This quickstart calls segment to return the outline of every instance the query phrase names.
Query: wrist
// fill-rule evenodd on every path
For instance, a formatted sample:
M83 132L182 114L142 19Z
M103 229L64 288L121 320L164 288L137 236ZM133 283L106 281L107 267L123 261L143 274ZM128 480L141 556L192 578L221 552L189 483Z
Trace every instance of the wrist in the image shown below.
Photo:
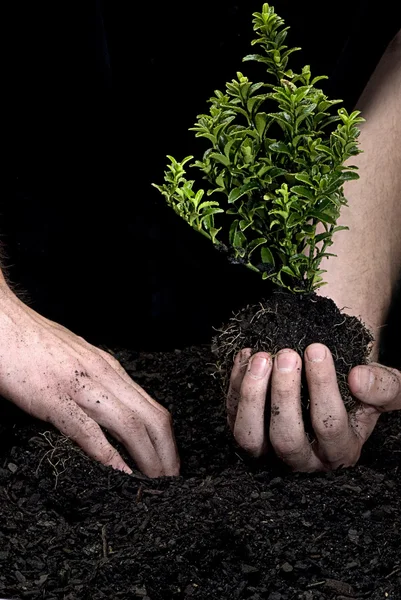
M14 323L18 321L18 318L24 305L9 286L3 274L0 269L0 326L2 330L10 326Z
M350 316L354 316L360 319L373 336L372 353L373 361L379 350L381 333L385 324L391 300L392 293L392 289L383 289L387 287L383 281L383 286L366 287L364 280L359 281L356 276L350 277L348 281L343 272L342 277L338 280L330 275L326 278L328 283L317 290L318 295L325 296L333 300L341 312Z
M0 270L0 290L4 288L8 288L8 285L5 278L3 273L1 269Z

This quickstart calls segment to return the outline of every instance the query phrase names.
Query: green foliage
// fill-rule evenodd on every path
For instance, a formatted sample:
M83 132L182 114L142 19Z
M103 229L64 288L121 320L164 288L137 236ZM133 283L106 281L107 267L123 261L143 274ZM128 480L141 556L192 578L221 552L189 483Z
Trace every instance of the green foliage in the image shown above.
M312 291L323 285L321 263L322 259L333 255L327 252L335 232L347 227L337 226L341 207L347 203L342 189L344 182L358 177L354 166L344 164L350 157L359 153L357 141L361 119L358 110L350 114L342 107L334 115L331 108L341 100L330 100L316 85L322 77L311 78L310 68L306 65L298 75L287 68L289 57L296 49L285 45L288 28L270 5L264 3L262 13L253 13L254 30L258 36L251 44L259 46L264 53L247 55L243 61L257 61L266 66L268 76L273 82L252 83L240 72L226 87L225 92L217 90L210 100L210 113L199 115L193 129L198 137L205 138L209 145L202 158L190 165L202 173L207 183L206 197L213 195L213 201L204 200L205 190L193 191L195 181L186 179L184 165L194 158L189 156L179 163L171 156L163 185L155 186L164 196L168 204L195 229L228 252L230 259L261 273L262 277L296 292ZM218 213L221 222L216 228L215 218Z

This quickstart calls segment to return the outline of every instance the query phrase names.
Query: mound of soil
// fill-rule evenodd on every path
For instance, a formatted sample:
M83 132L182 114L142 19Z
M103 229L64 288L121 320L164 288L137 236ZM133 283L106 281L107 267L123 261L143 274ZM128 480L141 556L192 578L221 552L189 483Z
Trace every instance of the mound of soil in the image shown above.
M0 406L0 594L1 598L61 600L141 599L146 600L349 600L359 598L398 600L401 596L401 472L401 413L383 416L365 448L358 467L325 474L291 474L271 457L265 464L249 462L235 447L226 428L221 385L214 375L214 357L207 348L191 348L170 353L134 354L123 351L115 354L136 381L172 411L183 466L181 478L149 480L138 473L128 476L96 464L57 432L23 415L4 401Z
M331 299L314 293L308 294L295 294L281 288L276 289L261 303L246 306L231 317L228 323L221 328L214 341L214 350L219 359L219 366L226 386L235 355L243 348L251 348L253 353L261 351L270 352L273 356L282 348L293 348L302 358L305 350L310 344L318 342L327 346L330 350L334 361L339 388L345 405L350 412L358 405L358 401L350 394L347 382L348 374L353 367L367 362L370 354L373 338L369 331L358 318L344 314ZM301 400L303 407L307 408L310 402L305 377L303 381Z

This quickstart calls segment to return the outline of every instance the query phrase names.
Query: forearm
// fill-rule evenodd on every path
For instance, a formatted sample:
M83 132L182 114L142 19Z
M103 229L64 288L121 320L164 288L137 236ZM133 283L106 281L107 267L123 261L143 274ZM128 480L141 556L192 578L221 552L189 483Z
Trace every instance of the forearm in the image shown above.
M0 267L0 289L8 288L8 286L2 270Z
M346 183L344 190L349 206L343 208L340 222L349 226L349 231L337 232L330 250L338 256L323 262L321 267L327 269L325 276L327 283L319 292L330 297L349 314L360 316L378 340L380 329L384 324L394 288L398 280L401 263L401 115L400 99L401 95L401 37L399 33L382 58L361 97L357 107L367 121L361 125L360 143L363 153L352 159L351 163L359 167L360 180Z

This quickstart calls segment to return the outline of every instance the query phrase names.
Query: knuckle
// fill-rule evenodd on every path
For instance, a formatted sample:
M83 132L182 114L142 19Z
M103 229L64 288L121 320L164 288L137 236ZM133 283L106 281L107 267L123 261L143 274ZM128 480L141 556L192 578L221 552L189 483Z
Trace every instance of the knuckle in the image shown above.
M86 366L98 371L103 365L104 368L104 362L109 363L109 360L106 360L105 355L108 354L103 351L98 352L97 350L95 351L92 347L84 350L83 362Z
M314 424L314 429L316 434L322 441L331 442L336 442L342 439L344 431L344 424L338 419L331 419L327 418Z
M337 381L333 376L333 375L329 373L324 372L317 374L317 375L314 382L322 388L328 388L334 386L332 385L337 385Z
M326 395L333 390L337 389L338 384L335 376L329 374L323 373L314 373L308 376L308 380L309 386L310 384L311 393L315 392L315 395L320 395L324 394Z
M254 458L259 458L264 454L262 444L258 444L256 440L252 437L250 432L246 435L241 431L239 431L234 428L233 436L237 444L248 454Z
M116 370L122 370L123 368L120 363L115 357L110 354L106 352L104 352L104 356L108 363Z
M313 364L307 366L307 373L309 381L315 386L322 388L326 388L331 387L337 383L336 374L331 365L311 363Z
M289 398L293 398L295 391L299 397L298 387L295 379L291 379L293 380L279 382L275 382L274 386L273 393L275 399L285 400Z
M64 374L76 373L74 372L79 371L83 370L82 369L82 366L79 360L71 356L68 356L68 357L64 359L60 362L60 366L62 369Z
M86 420L79 420L76 424L71 436L78 442L90 442L101 434L101 429L99 425L95 421L88 417Z
M162 410L164 411L158 411L157 420L159 427L163 430L170 430L172 427L172 418L171 414L167 411L167 409Z
M101 447L97 453L97 460L106 465L114 463L115 459L118 458L119 454L118 454L117 450L110 445L106 444Z
M304 453L304 449L302 444L298 441L291 439L283 437L276 437L278 438L271 437L271 443L273 448L276 454L281 458L288 458L300 456Z

